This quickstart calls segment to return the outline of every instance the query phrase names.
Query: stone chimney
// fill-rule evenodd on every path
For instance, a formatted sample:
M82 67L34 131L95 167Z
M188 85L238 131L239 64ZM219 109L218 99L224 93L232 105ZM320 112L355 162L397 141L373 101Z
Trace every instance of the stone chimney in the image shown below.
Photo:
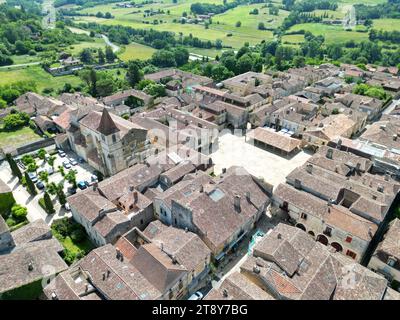
M226 172L226 168L222 168L222 174L225 174Z
M301 181L299 179L295 179L294 183L294 187L297 189L301 189Z
M311 164L307 164L306 167L306 171L310 174L312 174L313 169L313 165Z
M239 212L241 211L241 205L240 200L241 202L241 197L239 195L235 195L234 198L234 206L236 211Z
M361 167L361 163L359 161L356 165L356 171L360 171Z
M251 199L251 195L249 191L246 191L246 199L249 203Z
M134 203L136 204L138 201L138 192L136 191L134 191L133 194Z
M397 134L394 134L393 137L393 141L397 141Z
M277 235L277 239L282 239L282 237L281 233L278 233Z

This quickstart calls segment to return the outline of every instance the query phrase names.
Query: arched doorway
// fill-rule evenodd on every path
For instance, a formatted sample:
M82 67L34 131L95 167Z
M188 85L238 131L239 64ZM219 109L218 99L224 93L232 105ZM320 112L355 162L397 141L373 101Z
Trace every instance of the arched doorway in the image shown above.
M328 245L329 243L329 242L326 236L320 234L320 235L317 236L316 241L320 242L325 245Z
M297 226L296 227L303 230L304 231L306 231L306 229L304 225L300 223L299 223L295 225Z
M336 252L341 252L343 251L343 247L338 243L336 242L332 242L331 245L334 249L335 247Z
M314 239L315 235L313 231L309 231L308 234L311 235Z

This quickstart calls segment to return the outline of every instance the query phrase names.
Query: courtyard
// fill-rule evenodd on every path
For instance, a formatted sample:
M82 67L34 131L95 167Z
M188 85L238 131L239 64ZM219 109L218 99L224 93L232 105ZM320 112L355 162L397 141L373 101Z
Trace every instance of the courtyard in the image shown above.
M267 182L275 186L280 183L284 183L286 177L291 171L305 163L311 156L311 155L303 151L301 151L292 157L287 158L278 154L257 147L245 141L245 136L239 136L227 133L219 137L219 145L217 151L211 154L212 159L215 165L214 170L216 175L221 174L223 168L228 168L232 166L242 166L251 174L257 177L263 178Z

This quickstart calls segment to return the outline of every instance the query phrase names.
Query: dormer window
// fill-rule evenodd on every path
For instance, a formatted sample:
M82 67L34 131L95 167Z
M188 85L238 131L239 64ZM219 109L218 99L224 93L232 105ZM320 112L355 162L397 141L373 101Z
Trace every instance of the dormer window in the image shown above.
M395 263L396 265L397 259L394 257L389 257L387 263L390 267L394 267Z

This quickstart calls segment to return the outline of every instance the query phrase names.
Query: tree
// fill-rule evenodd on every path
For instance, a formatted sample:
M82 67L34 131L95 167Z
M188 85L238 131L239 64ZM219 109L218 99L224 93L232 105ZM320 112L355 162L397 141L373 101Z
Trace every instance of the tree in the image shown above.
M35 196L37 193L35 186L32 181L28 174L28 172L25 172L24 176L25 178L26 186L29 193L33 196Z
M176 63L176 64L178 67L183 65L187 63L189 59L189 51L185 48L183 48L179 47L181 48L176 48L174 51L174 56Z
M109 19L113 18L113 17L110 12L106 12L104 17L107 19Z
M98 49L98 63L101 64L105 64L105 55L102 49L100 49L102 48Z
M106 46L105 51L105 53L106 59L108 63L113 63L115 59L116 58L114 53L111 47L110 46Z
M46 192L45 192L43 197L46 210L48 214L52 214L55 213L54 207L50 197L48 193Z
M91 50L88 48L86 48L82 50L79 55L82 62L86 64L92 64L94 60L92 54Z
M211 78L217 83L227 79L234 76L234 73L226 68L226 67L220 64L213 66L211 72Z
M9 164L11 170L14 176L17 176L20 181L21 181L22 177L22 174L17 164L14 159L11 155L12 154L7 153L6 156L6 158Z
M48 181L49 174L48 173L45 169L43 172L42 170L39 174L39 179L44 182L47 183Z
M11 208L11 212L12 216L17 223L19 223L26 220L27 214L28 213L27 208L22 206L18 204L16 204Z
M131 87L134 88L137 83L143 78L143 75L141 71L140 70L138 63L135 61L129 61L128 64L128 69L126 74L126 78Z
M47 162L54 170L54 164L56 157L54 156L50 156L47 161Z
M50 183L46 185L46 190L49 194L54 195L56 195L58 191L58 186L53 182Z
M88 69L86 69L80 72L79 75L82 80L87 84L89 91L89 92L92 96L96 96L97 94L97 75L96 71L92 68Z
M153 83L155 84L149 84L144 90L146 93L152 96L157 97L165 96L166 95L166 91L164 86L161 84Z
M65 171L64 167L60 165L59 167L58 165L58 170L62 176L63 177L65 178Z
M42 149L39 149L37 154L39 158L39 159L44 160L45 160L46 155L47 153L45 149L41 148Z
M174 53L168 50L159 50L155 52L152 56L151 60L153 64L159 67L176 67L176 62Z
M18 113L11 113L4 117L3 122L3 126L5 130L10 131L15 130L24 126L28 124L30 119L29 117L30 116L25 113L21 112L16 112Z
M27 169L28 172L36 172L38 168L37 164L35 163L37 162L31 162L33 163L29 163Z
M67 174L63 177L73 186L71 187L75 188L77 187L76 178L76 174L74 170L69 170Z
M235 25L237 27L241 27L241 21L237 21Z
M62 184L58 189L57 194L57 195L60 205L65 205L67 201L66 200L66 196L63 190Z

